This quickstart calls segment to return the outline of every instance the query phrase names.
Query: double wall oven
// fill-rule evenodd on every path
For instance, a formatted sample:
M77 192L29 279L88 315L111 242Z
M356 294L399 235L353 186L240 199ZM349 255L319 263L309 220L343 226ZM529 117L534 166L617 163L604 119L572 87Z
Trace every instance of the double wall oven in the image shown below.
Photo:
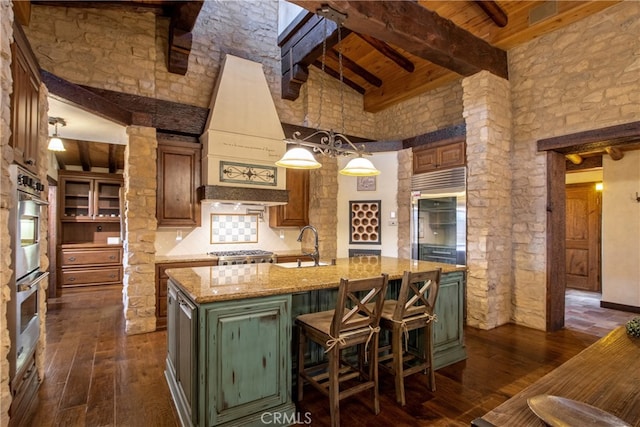
M13 235L11 243L13 276L10 284L11 298L7 308L7 318L11 342L9 354L10 378L14 395L24 379L35 376L35 367L32 363L40 332L39 295L50 273L41 270L41 237L40 232L42 212L47 203L42 197L45 187L35 175L17 165L10 165L10 173L15 204L9 211L10 230Z

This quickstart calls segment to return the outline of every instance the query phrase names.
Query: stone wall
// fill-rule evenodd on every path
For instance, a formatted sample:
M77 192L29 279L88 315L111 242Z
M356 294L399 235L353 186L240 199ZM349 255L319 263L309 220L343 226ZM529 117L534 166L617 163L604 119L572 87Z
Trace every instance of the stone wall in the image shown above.
M8 224L9 209L14 202L10 191L8 166L13 162L13 151L9 148L11 112L9 107L13 81L10 68L11 58L10 44L13 40L13 32L12 25L14 17L11 2L1 1L0 6L0 103L1 107L0 113L0 251L3 255L0 259L0 426L7 426L9 421L8 410L11 403L11 396L9 388L9 365L7 357L10 346L9 334L7 324L7 306L10 296L9 284L11 279L12 272L10 264L11 258L10 240Z
M338 164L336 158L323 158L318 160L324 165L320 169L311 170L310 177L309 218L309 223L317 228L319 236L319 252L323 259L336 258L337 248L337 226L338 222L337 209L337 200L336 196L338 187ZM313 251L313 246L312 233L306 232L302 244L302 248L306 251Z
M640 2L622 2L600 13L509 51L509 64L513 120L512 169L513 173L512 190L513 223L512 232L514 269L513 274L513 322L540 329L545 329L546 269L546 155L536 152L536 140L545 138L635 121L640 117Z
M511 141L511 104L509 82L484 71L462 80L465 122L466 126L467 179L467 324L484 329L490 329L510 321L511 305L511 171L510 147Z
M130 139L125 150L124 189L124 208L125 220L123 296L126 334L133 334L154 331L156 327L155 307L155 236L157 227L156 212L156 173L157 147L156 132L154 128L131 126L126 129Z

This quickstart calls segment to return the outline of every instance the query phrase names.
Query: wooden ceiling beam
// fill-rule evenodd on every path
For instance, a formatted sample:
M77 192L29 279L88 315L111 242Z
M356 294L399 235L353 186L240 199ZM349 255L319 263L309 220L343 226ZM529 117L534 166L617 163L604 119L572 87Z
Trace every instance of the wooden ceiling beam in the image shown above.
M382 80L356 63L356 62L350 59L342 53L342 63L344 67L360 77L372 85L378 87L382 87ZM327 56L332 56L339 63L339 52L333 49L327 53ZM339 80L339 74L338 77Z
M570 172L586 170L600 168L602 167L602 156L592 156L583 158L583 160L580 164L576 164L572 162L567 159L566 164L566 171Z
M640 140L640 121L637 121L628 123L617 125L560 136L542 139L537 141L537 151L556 151L563 154L593 152L593 151L604 150L609 147L638 143Z
M568 159L566 160L568 160L574 164L577 165L581 164L583 161L583 159L581 155L577 154L568 154L564 156Z
M62 159L60 155L56 152L54 152L55 157L58 165L59 170L66 170L66 165L64 161Z
M413 1L340 1L292 0L291 2L313 12L325 5L347 16L343 25L352 31L369 35L384 42L392 44L426 60L464 76L470 76L482 70L486 70L502 78L508 78L507 56L505 51L494 47L444 18Z
M115 173L117 170L117 154L116 145L114 144L109 144L108 151L108 167L109 173Z
M303 24L293 27L294 34L282 34L281 39L281 70L282 74L281 97L288 100L296 100L299 95L301 86L308 80L308 67L314 63L322 54L323 41L326 40L326 49L330 51L338 42L338 28L336 23L316 15L312 15L309 19L305 20ZM350 34L350 30L342 29L342 38Z
M620 160L624 157L624 153L622 151L615 147L606 147L605 150L612 160L616 161Z
M483 11L498 27L502 28L506 26L508 22L508 16L504 11L495 1L489 0L476 0L475 2Z
M359 37L370 45L380 53L407 71L411 73L415 70L415 65L410 60L386 43L375 38L365 34L357 33L358 38Z
M88 143L84 141L76 141L78 147L81 166L82 166L82 170L86 172L90 172L92 168L92 165L90 153L90 148Z
M361 94L365 94L365 89L356 83L349 79L343 76L342 79L343 83L355 90ZM325 73L334 78L340 79L339 72L334 70L325 64L324 69ZM318 60L312 64L316 67L322 71L322 63Z
M192 31L203 4L202 0L198 1L189 1L181 2L173 6L171 14L168 43L167 66L169 72L177 74L185 75L188 69L188 64L193 38Z
M119 105L109 101L97 94L48 72L42 69L40 73L42 80L48 90L50 95L63 101L77 106L98 116L115 122L125 126L133 124L133 120L132 113Z

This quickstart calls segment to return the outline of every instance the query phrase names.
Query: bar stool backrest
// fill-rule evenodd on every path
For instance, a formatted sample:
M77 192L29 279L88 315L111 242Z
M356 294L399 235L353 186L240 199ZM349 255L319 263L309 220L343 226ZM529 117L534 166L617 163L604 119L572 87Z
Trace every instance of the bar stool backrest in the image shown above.
M421 314L433 316L434 312L435 304L439 288L441 273L441 268L436 270L417 272L404 271L402 282L393 317L393 321L401 321L406 318Z
M388 283L388 274L384 273L382 275L375 277L359 279L348 279L342 278L340 283L333 320L331 326L331 335L334 337L339 337L341 332L368 327L374 328L378 327Z

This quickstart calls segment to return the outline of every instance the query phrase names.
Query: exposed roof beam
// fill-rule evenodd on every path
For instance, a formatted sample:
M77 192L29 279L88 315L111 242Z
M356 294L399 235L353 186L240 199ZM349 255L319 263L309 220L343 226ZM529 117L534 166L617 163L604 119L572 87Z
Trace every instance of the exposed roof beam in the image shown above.
M358 37L365 41L384 56L391 60L404 69L409 72L413 72L415 70L415 66L412 61L411 61L386 43L370 36L369 35L357 33Z
M167 60L168 62L167 67L169 72L184 75L187 73L189 57L192 45L192 31L204 1L186 1L175 5L172 9L169 31L168 48Z
M117 169L117 164L116 145L114 144L110 144L108 148L108 167L109 173L115 173Z
M502 28L506 26L508 22L508 16L503 10L495 1L489 0L475 0L476 3L485 13L497 26Z
M323 41L326 37L326 48L330 51L338 42L338 33L336 23L316 15L313 15L300 26L294 27L296 33L292 35L288 34L282 35L281 52L282 82L282 91L281 95L283 99L294 100L298 98L301 86L308 80L308 67L321 57ZM351 32L343 28L341 37L345 37Z
M582 163L577 165L567 159L566 163L566 171L570 172L571 171L585 170L598 168L602 168L602 156L590 156L592 157L587 157L583 159Z
M495 47L413 1L338 1L292 0L292 2L312 12L325 5L347 15L344 26L353 31L371 36L382 41L395 45L413 54L464 76L472 75L482 70L486 70L500 77L507 78L508 72L506 52Z
M620 150L618 148L612 147L606 147L605 150L612 160L616 161L620 160L624 157L624 153Z
M76 141L79 152L80 161L83 171L91 171L92 165L90 155L90 149L88 143L84 141Z
M377 87L382 87L382 80L353 61L343 54L342 55L342 60L343 66L362 78L369 83ZM333 49L326 55L334 57L337 62L339 61L339 52Z
M608 147L626 145L632 143L636 143L640 141L640 121L636 121L628 123L617 125L560 136L542 139L537 141L537 147L538 151L548 151L552 150L563 154L576 153L581 153L603 150Z
M54 153L58 166L58 168L61 170L66 170L66 165L59 154L56 152Z
M583 161L583 159L581 155L577 154L567 154L565 157L571 162L576 165L578 165L582 163Z
M44 70L40 71L42 80L51 95L57 98L73 104L96 115L126 126L133 124L133 120L132 113L116 104L105 99L99 95Z
M345 84L358 92L358 93L363 94L365 93L365 89L356 83L349 79L343 76L342 79L344 84ZM340 79L339 72L334 70L330 67L325 64L324 69L325 73L334 78ZM318 60L312 64L319 69L322 69L322 63Z

